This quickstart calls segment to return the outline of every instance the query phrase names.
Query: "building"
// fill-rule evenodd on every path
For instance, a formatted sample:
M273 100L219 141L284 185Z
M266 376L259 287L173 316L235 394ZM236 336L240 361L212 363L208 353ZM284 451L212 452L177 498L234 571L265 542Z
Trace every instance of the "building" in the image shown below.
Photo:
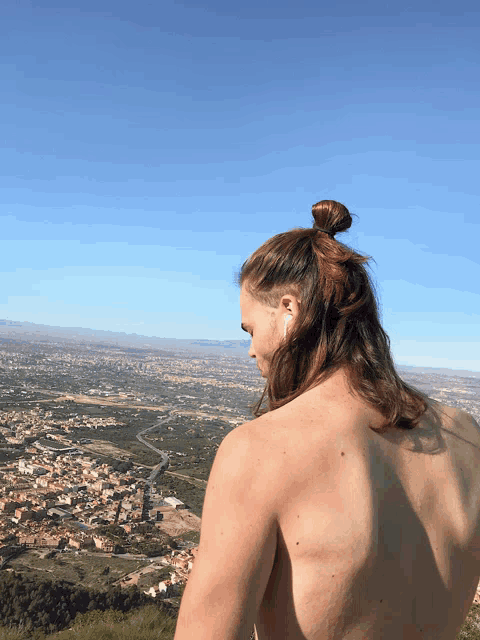
M11 513L15 511L15 509L20 505L16 502L5 498L0 500L0 511L2 511L6 513Z
M173 497L168 497L163 500L166 504L171 506L178 510L178 509L182 509L185 508L185 504L181 501L178 499L172 496Z
M49 509L48 510L47 512L49 516L50 516L65 520L66 519L70 519L73 517L72 514L58 507L54 507Z
M93 545L94 541L92 537L87 536L83 538L77 537L73 537L69 539L69 546L70 546L77 549L83 549Z
M159 598L171 597L180 594L179 587L180 585L175 581L169 580L165 580L147 590L144 593L153 597L161 597Z
M115 545L114 545L113 541L103 537L93 535L93 540L96 548L100 549L108 553L112 553L114 550Z
M31 508L33 520L40 521L46 518L47 513L46 509L41 507L42 506L34 506Z
M27 547L38 547L57 548L61 545L59 544L65 540L61 536L56 537L45 535L39 535L35 536L31 535L21 535L21 533L18 537L19 544L26 544Z
M15 511L15 517L17 520L17 522L22 522L33 519L33 512L27 509L22 507L23 508L17 508Z

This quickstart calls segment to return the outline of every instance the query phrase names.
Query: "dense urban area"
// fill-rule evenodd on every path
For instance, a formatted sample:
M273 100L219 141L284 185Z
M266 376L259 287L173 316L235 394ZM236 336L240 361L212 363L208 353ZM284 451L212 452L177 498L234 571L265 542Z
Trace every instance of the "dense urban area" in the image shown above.
M137 585L152 597L177 598L192 567L199 538L202 506L209 471L221 440L234 427L250 419L250 407L263 386L251 363L245 358L82 343L44 342L3 338L0 345L0 562L3 566L32 575L48 574L96 587ZM94 566L88 559L95 553Z
M164 600L177 607L194 561L198 544L205 487L218 445L229 431L252 418L250 408L263 389L263 380L246 354L207 350L165 349L82 341L40 340L2 334L0 342L0 568L32 579L44 576L89 588L104 589L114 586L126 590L134 585L151 598ZM480 421L480 377L434 374L410 369L401 371L404 379L445 404L464 408Z

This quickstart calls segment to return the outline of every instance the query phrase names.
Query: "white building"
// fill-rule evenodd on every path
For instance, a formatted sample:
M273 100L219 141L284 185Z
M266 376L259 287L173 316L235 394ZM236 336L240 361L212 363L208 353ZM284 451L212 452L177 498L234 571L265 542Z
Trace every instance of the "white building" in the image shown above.
M185 508L185 504L181 501L178 499L174 497L168 497L164 499L164 502L168 505L172 506L176 509L180 509Z

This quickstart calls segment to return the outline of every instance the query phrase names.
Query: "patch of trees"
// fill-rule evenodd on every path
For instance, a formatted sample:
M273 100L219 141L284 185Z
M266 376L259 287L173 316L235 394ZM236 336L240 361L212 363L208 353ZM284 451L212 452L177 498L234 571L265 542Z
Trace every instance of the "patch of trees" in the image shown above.
M149 522L143 522L136 525L135 529L135 533L138 533L144 535L150 535L157 538L162 539L166 541L171 538L157 529L153 523Z
M128 538L128 535L122 527L118 525L114 524L110 524L106 525L101 525L96 527L95 532L99 535L105 536L114 541L118 538L124 539Z
M29 633L39 628L46 633L52 633L69 626L77 614L96 610L103 611L111 609L124 612L152 603L151 599L136 587L123 590L117 587L110 587L106 592L90 589L64 581L37 580L14 572L0 574L0 618L4 626L19 626ZM176 609L164 601L156 601L155 605L171 616L176 617Z
M125 461L115 460L112 464L113 470L121 473L125 473L133 468L133 463L129 461Z
M139 554L144 554L148 557L154 557L166 555L170 550L167 546L162 544L157 541L153 540L149 540L135 543L132 547L132 552Z
M174 539L161 531L151 523L146 522L137 524L133 533L144 535L144 541L133 540L129 548L130 552L136 554L144 554L150 557L164 555L168 553L173 549L177 549L178 546ZM107 537L120 546L126 542L128 535L121 526L112 524L98 526L94 531L98 534Z
M132 545L132 552L137 553L144 554L150 557L159 556L169 554L172 549L178 549L178 545L172 537L160 531L151 523L146 522L138 524L135 530L135 533L139 533L145 537L142 541L135 541Z

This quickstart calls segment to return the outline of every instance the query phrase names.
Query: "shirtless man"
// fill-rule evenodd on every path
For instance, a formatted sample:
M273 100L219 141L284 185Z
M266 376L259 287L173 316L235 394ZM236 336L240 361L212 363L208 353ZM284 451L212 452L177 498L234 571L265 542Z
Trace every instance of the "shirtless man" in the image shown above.
M198 554L181 602L175 640L248 640L254 627L256 640L454 640L471 606L480 574L480 428L470 414L438 404L403 382L395 370L362 257L333 237L351 226L351 215L342 204L324 200L313 207L314 228L294 230L272 237L245 262L240 273L242 326L253 337L250 352L266 380L265 392L255 411L256 419L229 432L217 452L206 492Z

